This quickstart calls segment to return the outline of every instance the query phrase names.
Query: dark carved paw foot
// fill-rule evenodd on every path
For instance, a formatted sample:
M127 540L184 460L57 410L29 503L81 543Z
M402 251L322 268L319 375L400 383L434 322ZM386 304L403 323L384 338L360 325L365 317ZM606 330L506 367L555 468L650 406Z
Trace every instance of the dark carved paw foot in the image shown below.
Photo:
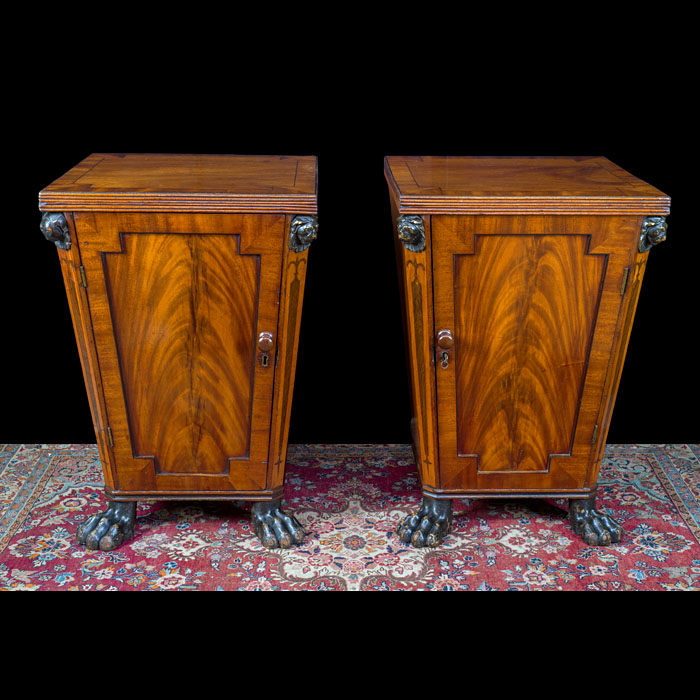
M437 547L451 528L453 504L451 499L440 500L427 496L423 496L421 507L417 513L407 516L397 531L402 542L418 547Z
M264 546L269 549L280 548L288 548L295 544L303 542L305 533L297 520L292 516L285 513L281 508L281 499L271 501L255 502L252 507L252 516L254 529L256 534Z
M80 526L77 531L77 541L89 549L94 550L110 551L115 549L124 541L133 536L136 518L136 501L128 502L111 502L107 510L97 514Z
M571 526L575 533L580 535L586 544L594 546L606 545L619 542L622 536L622 528L613 518L595 509L595 497L585 499L569 499L569 517Z

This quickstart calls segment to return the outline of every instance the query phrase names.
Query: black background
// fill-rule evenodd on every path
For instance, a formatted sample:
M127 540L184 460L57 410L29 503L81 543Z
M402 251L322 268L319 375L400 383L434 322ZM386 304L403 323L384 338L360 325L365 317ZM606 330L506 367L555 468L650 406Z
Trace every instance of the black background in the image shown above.
M392 81L372 89L345 76L341 86L322 76L292 89L258 81L256 90L232 84L222 86L172 85L134 92L108 80L88 97L78 89L26 97L14 115L18 124L8 137L5 186L2 285L3 311L0 364L2 368L1 442L91 443L95 440L56 249L39 234L38 192L93 151L318 155L319 237L310 251L290 434L291 443L408 443L410 412L388 194L383 174L384 155L603 155L672 197L668 240L651 252L608 439L612 443L695 442L700 438L697 419L698 361L697 224L697 184L684 168L692 145L684 108L677 93L659 99L628 83L603 94L598 88L579 84L563 95L529 84L488 94L469 86L421 82L403 91Z

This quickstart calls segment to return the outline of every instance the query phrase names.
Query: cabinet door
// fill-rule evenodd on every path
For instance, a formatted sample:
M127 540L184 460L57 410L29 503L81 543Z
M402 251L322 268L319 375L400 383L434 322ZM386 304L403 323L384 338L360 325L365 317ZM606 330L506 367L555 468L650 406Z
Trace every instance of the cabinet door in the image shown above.
M608 368L621 342L618 330L625 281L634 257L636 218L610 217L468 217L433 216L432 221L435 333L448 330L454 342L443 362L442 349L437 345L435 366L437 390L440 488L445 491L489 491L574 492L591 486L594 471L591 467L604 400L613 398L605 393Z
M269 215L137 214L74 213L74 220L84 274L111 440L115 495L181 494L224 495L231 492L257 492L266 490L269 434L273 388L284 217ZM270 334L266 344L257 343L261 333Z

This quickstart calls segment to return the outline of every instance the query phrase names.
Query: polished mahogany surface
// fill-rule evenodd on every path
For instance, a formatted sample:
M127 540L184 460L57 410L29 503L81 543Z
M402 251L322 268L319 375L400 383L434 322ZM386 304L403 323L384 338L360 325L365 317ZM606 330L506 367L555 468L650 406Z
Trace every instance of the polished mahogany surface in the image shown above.
M605 214L646 213L663 215L669 212L670 199L667 195L637 178L603 157L502 157L388 156L385 160L385 173L390 189L398 200L400 213L491 214L551 213L556 214L597 213Z
M479 471L547 471L550 454L569 454L588 357L592 328L598 305L605 262L601 255L586 255L587 236L510 236L484 236L475 246L473 254L454 255L454 329L463 346L456 371L458 453L479 455Z
M435 327L452 329L455 341L447 368L436 362L437 408L441 489L492 491L503 490L561 491L590 488L597 476L599 444L604 444L607 422L606 412L619 376L613 368L628 339L628 322L638 290L624 281L641 275L647 256L635 250L640 221L638 217L432 216L431 225Z
M132 444L136 455L157 455L159 470L166 473L228 473L228 459L248 457L255 348L251 340L255 335L260 257L238 254L239 239L234 235L127 234L122 235L122 253L104 253L108 294L125 395L131 421Z
M660 216L668 206L669 198L601 158L389 158L385 162L394 218L406 213L406 200L415 208L408 213L424 228L425 243L405 247L395 231L413 403L412 435L423 491L437 498L550 494L580 497L594 490L648 254L638 243L650 210ZM526 210L528 198L537 197L547 213ZM579 214L569 213L575 202Z
M178 211L225 212L316 213L316 156L302 156L192 155L131 153L127 154L94 153L40 192L40 211Z
M295 342L290 335L278 336L279 295L288 225L284 216L227 214L127 214L75 212L72 216L85 284L78 292L87 296L91 327L87 333L87 343L94 339L99 377L93 373L85 379L102 386L106 416L100 418L98 405L93 406L97 433L105 432L108 419L113 447L105 453L104 467L114 466L107 481L112 493L265 491L267 487L271 417L275 379L274 357L277 343ZM269 334L274 341L265 364L257 345L260 334ZM77 245L62 256L78 256Z
M316 211L316 157L93 154L41 192L41 210L59 206L70 234L70 244L58 248L103 467L107 494L118 501L151 498L240 498L271 501L282 493L308 248L291 242L296 215Z

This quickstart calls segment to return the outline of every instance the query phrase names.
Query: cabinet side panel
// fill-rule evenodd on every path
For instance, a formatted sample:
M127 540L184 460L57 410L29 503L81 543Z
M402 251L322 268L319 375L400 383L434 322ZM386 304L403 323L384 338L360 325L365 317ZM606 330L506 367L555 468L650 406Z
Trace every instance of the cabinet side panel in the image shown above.
M291 411L293 396L298 347L309 249L296 253L285 244L280 295L280 309L277 336L278 353L275 371L275 382L269 456L270 463L268 488L274 490L283 486ZM285 230L285 242L288 237L290 223L293 217L288 215Z
M88 302L80 275L80 253L72 215L66 213L66 217L74 243L69 250L57 248L74 329L85 384L105 480L107 487L114 488L115 481L111 450L105 435L105 430L107 423L100 371L95 348Z
M398 240L396 228L397 208L392 196L392 218L396 249L399 284L401 298L411 393L413 418L411 424L411 430L415 457L423 487L434 488L439 487L439 472L437 444L434 351L433 304L430 217L423 217L425 232L425 248L419 252L410 251Z
M648 258L649 252L641 253L628 245L626 250L623 241L618 254L622 260L627 253L629 257L628 270L625 285L625 297L619 319L613 346L613 352L607 374L599 418L599 429L594 454L589 467L588 480L590 484L596 484L617 394L622 373L635 315ZM637 223L637 229L641 228L644 217L640 217Z

